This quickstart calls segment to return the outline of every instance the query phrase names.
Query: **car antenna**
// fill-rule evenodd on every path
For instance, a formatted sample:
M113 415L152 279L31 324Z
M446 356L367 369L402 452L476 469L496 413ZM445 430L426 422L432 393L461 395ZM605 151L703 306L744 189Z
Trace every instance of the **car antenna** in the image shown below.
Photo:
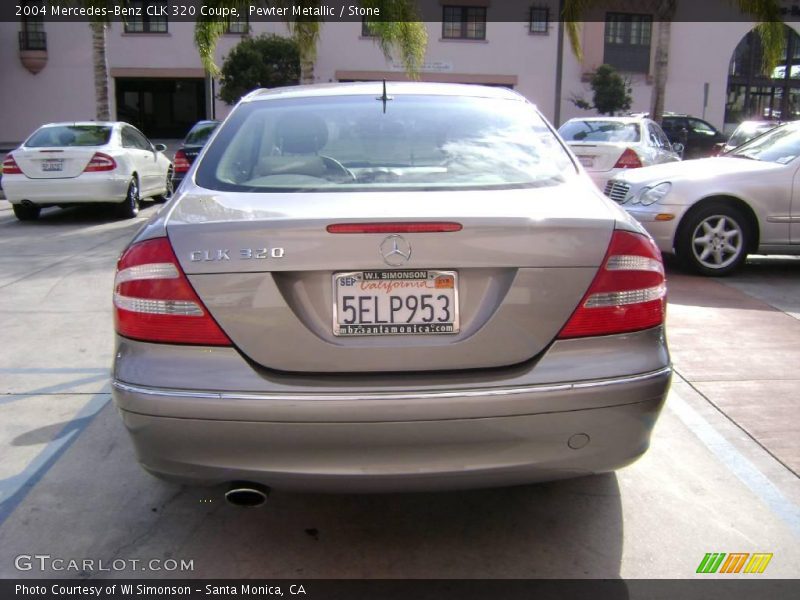
M386 108L387 102L393 100L393 97L387 95L386 80L383 78L382 95L375 99L383 101L383 113L386 113Z

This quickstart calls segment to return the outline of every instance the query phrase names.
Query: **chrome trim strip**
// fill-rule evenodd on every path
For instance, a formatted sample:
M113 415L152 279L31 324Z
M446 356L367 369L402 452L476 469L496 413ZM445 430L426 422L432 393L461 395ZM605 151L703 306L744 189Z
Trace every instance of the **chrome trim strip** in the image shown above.
M367 401L444 399L463 397L487 397L508 396L532 393L547 393L590 389L644 381L672 373L672 367L668 366L658 370L638 375L574 383L537 385L514 388L498 388L482 390L469 389L460 391L409 393L392 393L360 395L334 394L326 393L314 395L304 394L277 394L265 393L259 394L235 392L205 392L188 390L157 388L129 384L116 380L112 380L112 386L117 389L129 393L180 398L189 398L225 400L318 401Z
M775 223L800 223L800 216L770 216L766 218L766 222Z

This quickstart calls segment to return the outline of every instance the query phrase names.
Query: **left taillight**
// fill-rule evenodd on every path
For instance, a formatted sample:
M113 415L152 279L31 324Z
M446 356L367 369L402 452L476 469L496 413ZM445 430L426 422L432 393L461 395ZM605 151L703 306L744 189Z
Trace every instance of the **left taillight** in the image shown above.
M180 266L167 238L156 238L134 244L125 251L118 262L114 288L114 305L115 329L119 335L133 339L152 342L220 346L233 345L200 300Z
M89 162L86 166L83 172L97 172L110 171L116 169L117 164L113 157L101 152L95 152Z
M174 173L184 173L188 172L191 166L187 156L183 150L179 149L175 154L173 162Z
M19 174L23 174L22 170L19 167L15 160L11 154L10 154L4 159L2 167L3 167L2 174L5 175Z

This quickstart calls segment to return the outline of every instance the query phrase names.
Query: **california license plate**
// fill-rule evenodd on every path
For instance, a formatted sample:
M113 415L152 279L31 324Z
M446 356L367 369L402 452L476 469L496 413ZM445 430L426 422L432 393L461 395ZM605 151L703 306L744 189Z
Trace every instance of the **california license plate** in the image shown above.
M42 167L42 171L50 172L63 170L63 159L47 159L42 161L41 165Z
M459 332L458 289L458 275L456 271L427 270L395 270L391 271L362 271L334 274L333 280L334 290L333 333L337 336L370 336L455 334Z
M580 163L585 167L592 167L594 162L594 158L591 156L579 155L578 158Z

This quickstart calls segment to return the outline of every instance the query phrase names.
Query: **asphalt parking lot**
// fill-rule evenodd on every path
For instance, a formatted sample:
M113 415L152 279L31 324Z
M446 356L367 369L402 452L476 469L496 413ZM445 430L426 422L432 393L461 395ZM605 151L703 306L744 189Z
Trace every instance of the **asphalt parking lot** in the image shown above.
M117 221L110 212L82 209L46 211L37 223L20 223L0 204L0 424L0 578L43 577L471 578L589 577L598 578L692 578L706 552L772 553L773 557L762 577L800 578L800 392L800 258L753 258L741 273L722 281L691 277L670 266L668 331L676 374L666 408L657 424L651 449L640 461L614 474L516 488L440 494L324 495L274 493L265 507L251 510L227 506L220 490L181 487L154 480L138 467L126 434L110 400L108 376L113 351L111 292L115 259L141 223L160 205L146 208L135 221ZM120 570L29 568L18 557L44 554L53 558L127 563ZM192 570L166 570L169 561L191 561ZM155 558L161 567L142 566Z

